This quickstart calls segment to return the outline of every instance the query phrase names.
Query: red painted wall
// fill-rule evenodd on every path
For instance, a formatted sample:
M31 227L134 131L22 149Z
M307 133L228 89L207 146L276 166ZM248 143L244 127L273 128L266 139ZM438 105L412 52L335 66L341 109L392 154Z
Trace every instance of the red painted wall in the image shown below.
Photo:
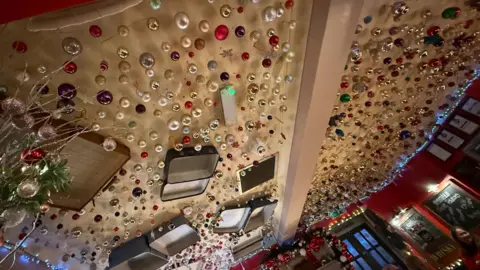
M93 0L28 0L4 0L0 2L0 24L4 24L8 22L30 17L37 15L78 5L95 1Z
M393 212L396 207L400 207L404 208L413 206L446 233L449 233L449 228L445 225L422 206L422 202L429 196L428 187L431 184L440 184L439 190L446 184L448 179L455 178L459 184L475 195L480 198L480 190L474 187L465 179L455 173L454 168L456 165L465 155L461 150L447 149L454 154L446 161L441 160L424 150L411 159L403 171L394 182L381 191L373 195L365 202L368 208L369 208L388 221L393 217ZM466 93L466 97L472 97L480 100L480 80L476 80L469 88ZM459 114L475 122L480 123L480 119L475 119L475 117L457 109L450 115ZM463 138L470 139L463 134ZM455 131L449 128L449 131Z

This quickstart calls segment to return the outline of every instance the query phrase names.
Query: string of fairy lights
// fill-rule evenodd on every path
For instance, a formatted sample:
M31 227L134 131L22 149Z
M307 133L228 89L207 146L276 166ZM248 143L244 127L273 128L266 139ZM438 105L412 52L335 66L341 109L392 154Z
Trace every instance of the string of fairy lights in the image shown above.
M30 262L37 264L42 264L49 268L53 270L67 270L67 268L59 267L50 263L49 263L48 259L44 261L39 258L37 253L34 255L26 251L24 247L20 247L18 250L22 252L24 254L20 255L21 261L25 261ZM0 248L3 248L10 251L11 250L15 249L15 245L11 243L7 240L6 243Z

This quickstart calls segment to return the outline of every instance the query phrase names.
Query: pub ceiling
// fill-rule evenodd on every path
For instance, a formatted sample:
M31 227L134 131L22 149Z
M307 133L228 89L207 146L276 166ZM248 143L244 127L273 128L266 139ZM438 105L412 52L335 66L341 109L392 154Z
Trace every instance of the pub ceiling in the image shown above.
M323 218L377 191L394 180L405 164L415 153L424 147L425 143L459 101L464 89L476 75L472 66L479 61L479 44L478 5L473 1L379 1L364 13L358 23L350 53L345 62L345 72L338 82L337 99L326 132L326 137L319 155L315 174L304 211L305 220L312 222Z
M124 5L120 13L93 20L91 6L82 7L82 16L60 14L47 14L42 17L12 22L1 26L1 52L0 85L5 96L26 96L32 88L40 91L42 107L59 110L53 117L75 122L108 139L102 146L107 150L124 145L129 149L131 158L115 174L113 184L99 191L81 211L60 210L56 207L44 208L43 225L25 241L25 250L54 266L72 269L103 268L111 250L178 215L184 214L199 231L201 242L173 258L172 262L199 260L220 261L218 254L223 254L222 265L231 263L231 256L222 253L232 245L238 234L212 234L209 219L223 204L233 202L240 204L254 197L266 196L274 200L277 196L276 180L266 182L242 194L237 171L274 154L278 156L277 175L284 175L290 149L310 16L306 12L312 1L189 1L185 0L145 1L137 0L105 1L106 5ZM208 145L214 145L220 156L216 171L204 193L197 196L169 201L161 201L160 194L164 178L165 157L168 150L191 147L198 150ZM88 147L67 157L69 164L80 166L95 154ZM7 239L15 243L20 235L31 228L32 215L21 226L7 230ZM236 112L238 122L227 125L224 121L224 111ZM92 178L79 183L73 178L73 187L84 189L99 179ZM233 103L222 105L221 90L235 96ZM113 165L107 160L97 160L98 174ZM65 23L77 24L60 28Z

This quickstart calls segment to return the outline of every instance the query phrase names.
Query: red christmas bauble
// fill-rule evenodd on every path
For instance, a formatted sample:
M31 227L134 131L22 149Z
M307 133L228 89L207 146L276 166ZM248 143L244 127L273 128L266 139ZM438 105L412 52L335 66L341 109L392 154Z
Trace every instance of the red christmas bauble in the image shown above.
M148 157L148 153L146 152L142 152L141 154L141 158L145 159L146 158Z
M191 101L186 101L184 105L185 107L185 108L189 109L193 107L193 102Z
M20 53L24 53L26 52L28 48L26 44L22 41L15 41L12 43L12 47L16 52Z
M248 52L243 52L241 56L244 61L248 60L250 56Z
M441 63L439 59L434 58L430 60L429 60L428 64L430 65L428 66L435 67L436 67L440 65Z
M100 69L103 73L104 72L108 70L108 62L107 62L104 60L102 60L100 64Z
M275 35L274 35L270 37L269 42L271 46L276 46L279 42L279 37Z
M100 27L97 25L91 25L89 29L89 31L91 35L91 36L96 37L100 37L102 35L102 31Z
M286 263L291 259L291 255L288 252L278 255L278 258L280 262L285 264Z
M229 31L228 27L225 25L219 25L215 30L215 36L217 39L218 40L224 40L228 37Z
M273 259L268 260L266 263L265 261L264 267L265 265L267 269L273 267L275 264L275 260Z
M264 68L268 68L270 67L272 63L271 59L267 58L266 58L262 60L262 65Z
M439 33L441 30L442 29L438 26L432 26L427 29L427 34L428 36L432 36Z
M184 136L183 139L183 144L189 144L191 142L191 138L188 136Z
M34 164L41 160L46 156L46 152L42 149L38 148L39 149L29 149L27 148L21 153L20 158L21 159L26 163L30 165Z
M294 1L292 0L287 0L285 3L285 7L286 9L290 9L293 8L294 4Z
M74 74L77 70L77 66L74 62L70 61L67 61L64 66L64 68L63 68L66 73L70 74Z

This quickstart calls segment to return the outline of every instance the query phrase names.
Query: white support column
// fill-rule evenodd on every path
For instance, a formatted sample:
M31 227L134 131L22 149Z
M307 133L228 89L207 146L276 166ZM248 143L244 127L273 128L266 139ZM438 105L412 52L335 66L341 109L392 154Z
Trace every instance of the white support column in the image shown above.
M314 173L317 160L335 101L346 59L347 59L354 36L355 31L365 0L313 0L311 21L308 36L304 66L292 146L285 183L279 183L284 196L280 196L280 204L277 208L276 215L276 238L282 242L294 236L307 196Z

